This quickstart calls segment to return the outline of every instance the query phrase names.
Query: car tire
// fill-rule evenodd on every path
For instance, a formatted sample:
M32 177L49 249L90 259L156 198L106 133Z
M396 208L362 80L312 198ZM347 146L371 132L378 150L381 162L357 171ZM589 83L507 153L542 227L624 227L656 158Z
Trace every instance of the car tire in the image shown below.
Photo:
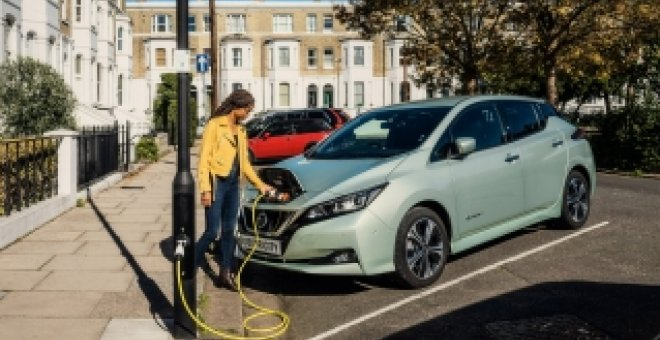
M583 226L588 218L590 210L590 186L585 176L582 172L575 170L571 170L568 175L563 190L561 216L554 223L562 228L577 229Z
M398 228L395 242L394 257L395 272L394 277L401 285L407 288L420 288L430 285L439 278L443 270L449 254L449 242L445 225L440 217L430 209L422 207L416 207L408 211L404 216Z

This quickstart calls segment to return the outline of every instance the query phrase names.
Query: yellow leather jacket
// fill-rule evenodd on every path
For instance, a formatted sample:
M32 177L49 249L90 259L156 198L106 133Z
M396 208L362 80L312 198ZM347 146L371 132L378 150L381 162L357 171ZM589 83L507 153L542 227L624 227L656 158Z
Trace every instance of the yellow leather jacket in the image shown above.
M204 130L199 158L198 169L198 185L200 193L212 191L213 176L228 176L231 169L238 149L239 153L239 165L241 175L246 177L254 186L261 190L266 185L257 175L249 161L247 135L243 126L238 125L238 147L235 146L236 142L233 134L229 126L229 121L227 116L220 116L209 120Z

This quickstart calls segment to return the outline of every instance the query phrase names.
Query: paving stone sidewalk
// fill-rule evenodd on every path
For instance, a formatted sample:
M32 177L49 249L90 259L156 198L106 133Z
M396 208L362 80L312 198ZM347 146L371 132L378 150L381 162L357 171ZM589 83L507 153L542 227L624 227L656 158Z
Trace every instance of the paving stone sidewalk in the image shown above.
M25 237L0 251L0 340L30 339L99 339L106 340L123 339L171 339L167 326L172 317L173 282L171 256L171 188L176 169L176 153L170 153L157 162L124 179L110 188L96 195L82 207L73 208ZM200 271L198 293L206 294L211 306L204 317L211 324L218 321L222 327L239 329L242 313L239 295L214 287L208 276ZM198 203L196 212L197 238L202 231L203 211ZM194 156L191 164L197 164Z

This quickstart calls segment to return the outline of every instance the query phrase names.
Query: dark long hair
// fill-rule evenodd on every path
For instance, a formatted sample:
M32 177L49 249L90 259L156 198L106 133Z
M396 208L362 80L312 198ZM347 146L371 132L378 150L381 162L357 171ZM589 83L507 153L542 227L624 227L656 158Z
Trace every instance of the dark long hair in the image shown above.
M215 118L221 116L229 114L232 110L240 108L246 108L255 104L255 100L253 96L247 90L239 89L234 91L222 102L220 106L215 109L210 118Z

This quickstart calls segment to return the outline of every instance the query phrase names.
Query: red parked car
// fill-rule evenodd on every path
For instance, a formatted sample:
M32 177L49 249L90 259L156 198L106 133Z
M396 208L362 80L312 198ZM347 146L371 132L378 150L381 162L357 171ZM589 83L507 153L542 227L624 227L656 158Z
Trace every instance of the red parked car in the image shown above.
M333 129L337 129L351 119L347 114L340 109L332 108L307 108L305 109L297 109L281 111L271 111L256 116L246 122L246 126L248 137L252 138L258 135L270 124L277 121L308 119L321 119L327 122Z
M334 129L325 119L290 119L288 120L271 122L256 136L249 139L249 147L250 159L253 163L258 162L279 160L300 154L307 150L328 136Z

